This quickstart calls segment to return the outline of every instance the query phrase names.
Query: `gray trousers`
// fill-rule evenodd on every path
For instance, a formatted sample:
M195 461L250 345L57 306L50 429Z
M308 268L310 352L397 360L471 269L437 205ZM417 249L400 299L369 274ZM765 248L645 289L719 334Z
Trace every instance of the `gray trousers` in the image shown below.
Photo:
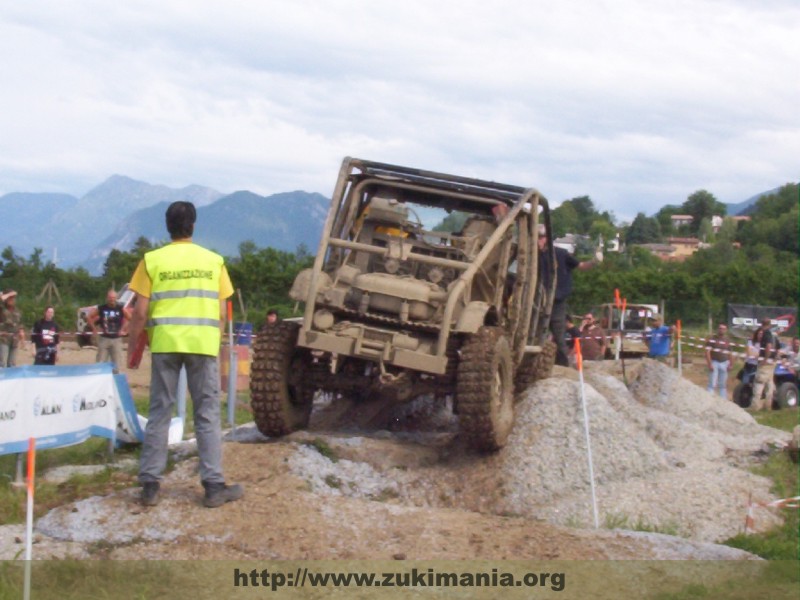
M195 432L199 456L199 469L201 481L208 483L224 483L221 462L221 429L219 381L217 357L195 354L169 353L153 353L151 357L152 363L149 412L143 448L141 453L139 479L141 483L160 481L168 459L168 431L177 397L180 370L185 364L189 390L192 400Z
M12 367L16 366L16 356L17 348L10 343L4 342L0 342L0 368Z
M113 365L114 372L118 374L120 365L123 364L122 355L122 338L111 338L99 336L98 341L98 349L96 358L96 362L106 362L110 361Z

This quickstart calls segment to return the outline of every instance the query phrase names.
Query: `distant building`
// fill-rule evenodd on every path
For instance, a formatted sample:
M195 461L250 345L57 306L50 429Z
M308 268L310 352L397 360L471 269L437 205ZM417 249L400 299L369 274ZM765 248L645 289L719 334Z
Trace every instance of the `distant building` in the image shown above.
M685 225L690 225L694 219L692 215L671 215L671 221L673 228L678 228Z
M611 252L621 252L621 247L620 234L617 232L614 239L607 242L606 247L606 251Z
M723 222L723 216L713 215L711 221L712 228L715 235L719 231L722 226Z
M673 260L684 260L696 252L701 246L700 240L696 238L678 238L672 237L667 240L669 245L674 247L675 251L673 256Z
M645 244L637 244L633 246L644 248L660 259L666 261L670 261L674 259L675 252L676 248L668 244L656 243L649 243Z
M553 244L556 247L562 248L568 251L569 253L574 254L580 244L584 251L589 245L594 246L594 241L587 235L568 233L562 237L554 239ZM615 238L605 243L602 234L596 241L598 246L607 252L621 252L621 243L619 233L616 233Z
M570 254L574 254L577 247L578 241L582 237L576 234L568 233L563 237L557 238L553 240L553 245L567 250Z
M662 243L642 244L637 246L646 249L659 258L664 261L679 262L683 261L701 248L709 247L709 245L701 242L696 238L684 238L672 237L668 239L666 244Z

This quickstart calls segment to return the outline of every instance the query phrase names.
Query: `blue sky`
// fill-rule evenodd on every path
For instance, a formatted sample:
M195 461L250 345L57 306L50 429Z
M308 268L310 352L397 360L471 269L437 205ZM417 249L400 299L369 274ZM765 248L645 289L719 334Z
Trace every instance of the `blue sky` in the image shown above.
M0 82L0 195L14 191L84 193L114 173L175 188L197 183L227 193L246 188L260 195L300 189L330 195L342 157L351 156L535 187L555 205L574 196L589 195L599 209L613 211L619 221L681 201L698 189L707 189L723 202L737 202L800 177L800 86L798 82L800 3L795 0L613 0L495 1L227 0L139 0L130 3L84 0L68 2L34 0L0 7Z

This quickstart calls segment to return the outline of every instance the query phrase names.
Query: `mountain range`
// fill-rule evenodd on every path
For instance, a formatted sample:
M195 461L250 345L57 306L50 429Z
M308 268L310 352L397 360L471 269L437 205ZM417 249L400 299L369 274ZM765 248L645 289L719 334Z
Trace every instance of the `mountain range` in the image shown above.
M780 191L780 186L775 188L758 194L742 202L734 204L727 204L727 215L734 216L741 216L749 215L754 211L757 201L761 198L765 196L774 194Z
M61 268L85 267L92 274L100 274L106 257L112 249L129 250L141 235L154 243L168 239L164 221L165 209L175 200L187 200L194 203L198 211L194 240L227 256L235 256L242 241L251 240L258 246L294 251L303 243L312 253L316 248L330 201L320 194L299 191L262 196L246 191L225 195L213 189L195 185L178 189L144 183L121 175L114 175L81 198L63 194L29 193L14 192L0 197L0 247L11 246L17 255L28 257L36 247L43 249L44 260L54 262Z
M0 248L12 247L17 255L27 257L37 248L43 249L43 259L64 268L84 267L94 275L101 274L106 257L113 248L127 252L142 235L153 243L168 239L163 218L166 208L174 200L192 201L199 210L194 240L226 256L237 256L240 242L251 240L258 246L293 252L302 244L312 253L316 250L328 209L329 199L320 194L297 191L261 196L248 191L240 191L226 195L207 187L194 185L178 189L138 181L122 175L114 175L80 198L65 194L15 192L0 196ZM727 215L746 214L761 196L775 192L778 188L756 195L740 204L727 204Z

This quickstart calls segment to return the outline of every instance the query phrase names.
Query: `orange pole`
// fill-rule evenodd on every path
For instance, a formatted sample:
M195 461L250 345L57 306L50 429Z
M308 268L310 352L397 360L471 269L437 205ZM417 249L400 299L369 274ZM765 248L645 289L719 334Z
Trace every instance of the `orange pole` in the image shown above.
M575 341L576 363L578 370L582 373L582 354L581 349L580 338L576 338Z
M31 437L29 440L27 474L27 489L29 494L33 497L34 489L35 461L35 438Z

